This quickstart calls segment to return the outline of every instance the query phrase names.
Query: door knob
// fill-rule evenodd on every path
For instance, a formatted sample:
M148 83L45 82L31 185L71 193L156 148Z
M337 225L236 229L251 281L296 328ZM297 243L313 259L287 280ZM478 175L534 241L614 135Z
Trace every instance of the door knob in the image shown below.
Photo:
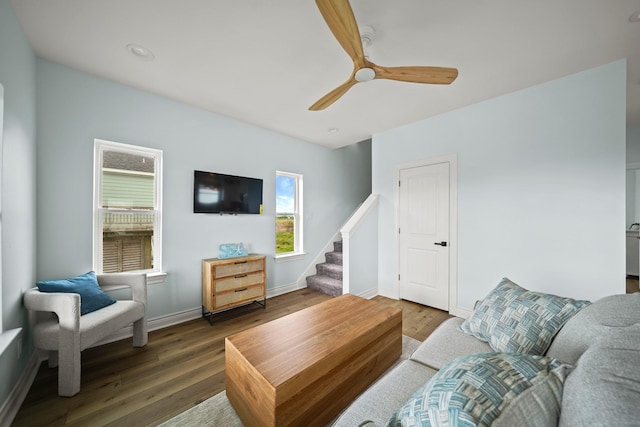
M435 242L434 245L437 245L445 247L447 246L447 242L445 241L443 241L439 243L437 242Z

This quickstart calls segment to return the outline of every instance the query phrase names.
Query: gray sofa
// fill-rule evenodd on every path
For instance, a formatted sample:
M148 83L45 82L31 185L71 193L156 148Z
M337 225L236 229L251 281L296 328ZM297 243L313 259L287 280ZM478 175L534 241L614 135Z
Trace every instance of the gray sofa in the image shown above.
M603 298L583 308L570 318L555 336L545 355L572 365L563 379L563 387L558 404L557 426L640 426L640 293L626 295L615 295ZM439 326L407 359L400 362L357 398L334 423L335 427L376 426L386 426L391 416L411 398L413 394L433 377L447 364L455 359L471 354L495 352L487 343L459 330L464 319L452 317ZM503 419L499 425L522 425L522 421ZM543 425L539 420L530 419L528 425ZM424 425L417 423L409 425Z

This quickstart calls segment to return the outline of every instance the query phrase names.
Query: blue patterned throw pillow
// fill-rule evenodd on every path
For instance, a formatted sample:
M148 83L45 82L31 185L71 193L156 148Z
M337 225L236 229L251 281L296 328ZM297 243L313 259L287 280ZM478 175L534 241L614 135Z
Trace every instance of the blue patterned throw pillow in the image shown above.
M86 314L115 303L116 301L103 291L99 286L95 273L92 271L81 275L67 279L41 281L37 283L38 289L42 292L59 293L76 293L80 295L80 306L81 316Z
M446 365L426 384L415 392L402 408L392 415L387 427L431 427L444 426L471 427L481 426L504 427L510 426L530 427L558 426L564 379L570 366L559 361L542 356L511 353L479 353L458 358Z
M489 344L494 351L525 353L543 355L550 345L552 340L565 323L581 309L590 304L590 301L576 300L549 294L529 291L519 286L505 277L478 305L470 317L461 324L459 328L462 332L468 333Z

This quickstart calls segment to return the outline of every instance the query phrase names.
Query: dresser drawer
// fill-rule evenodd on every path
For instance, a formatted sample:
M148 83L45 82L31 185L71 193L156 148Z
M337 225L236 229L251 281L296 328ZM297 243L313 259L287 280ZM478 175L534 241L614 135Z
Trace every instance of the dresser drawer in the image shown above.
M263 285L257 285L259 286L247 287L214 295L214 300L215 310L220 309L226 306L237 304L246 301L250 301L264 297L264 289Z
M261 271L264 269L264 261L260 259L256 260L244 261L239 261L231 264L215 265L213 267L213 277L217 278L229 276L234 276L252 272Z
M263 272L257 272L255 273L243 274L227 277L220 279L216 279L214 282L214 293L218 293L241 288L253 285L262 284L263 282Z

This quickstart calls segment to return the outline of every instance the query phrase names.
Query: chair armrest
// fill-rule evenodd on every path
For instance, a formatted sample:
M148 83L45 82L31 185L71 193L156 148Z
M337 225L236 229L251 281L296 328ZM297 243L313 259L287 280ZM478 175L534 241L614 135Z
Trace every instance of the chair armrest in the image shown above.
M145 273L113 273L111 274L103 274L97 275L97 279L100 286L104 291L120 289L124 287L130 287L132 291L132 299L135 301L140 302L146 305L147 295L147 277Z
M58 317L60 327L72 331L78 331L80 318L80 295L76 293L52 293L40 292L37 288L33 288L26 291L23 297L24 304L27 309L34 311L39 311L54 312Z

